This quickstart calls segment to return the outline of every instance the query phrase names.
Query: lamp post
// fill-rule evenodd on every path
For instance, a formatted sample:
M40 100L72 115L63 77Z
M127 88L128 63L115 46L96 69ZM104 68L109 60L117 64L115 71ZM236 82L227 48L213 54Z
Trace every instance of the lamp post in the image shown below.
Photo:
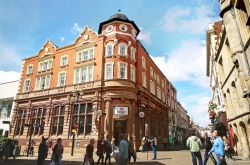
M143 125L144 123L145 125L145 129L144 132L145 130L144 135L147 136L148 134L148 125L146 125L145 122L145 113L143 112L146 106L144 104L140 104L140 109L141 109L139 113L139 118L142 119L142 128L140 129L143 129ZM147 156L147 161L148 159L148 149L146 144Z
M73 156L74 152L75 138L76 132L77 134L78 124L75 124L74 127L71 132L73 133L72 142L71 152L71 156ZM78 100L80 96L84 95L84 90L82 89L83 90L79 91L74 90L72 95L73 95L74 98L76 98L76 103L78 103ZM72 108L71 119L71 123L73 119L73 107L70 108ZM74 124L73 122L72 125Z
M29 141L27 151L27 156L28 158L29 154L31 146L31 140L34 129L34 127L40 127L40 124L34 124L30 123L32 124L25 124L24 126L28 127L30 131L29 132Z

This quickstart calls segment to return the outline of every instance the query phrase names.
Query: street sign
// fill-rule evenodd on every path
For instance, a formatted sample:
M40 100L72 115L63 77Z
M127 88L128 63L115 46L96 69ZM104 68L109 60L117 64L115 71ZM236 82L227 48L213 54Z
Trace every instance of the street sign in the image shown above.
M77 132L76 129L72 129L72 133L76 133Z
M142 118L145 116L144 112L139 112L139 117Z
M10 124L10 121L3 121L2 124Z

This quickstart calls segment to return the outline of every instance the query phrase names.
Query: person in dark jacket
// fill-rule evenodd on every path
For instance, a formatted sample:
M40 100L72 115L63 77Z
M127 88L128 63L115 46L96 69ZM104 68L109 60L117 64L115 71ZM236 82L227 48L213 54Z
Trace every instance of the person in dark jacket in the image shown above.
M91 164L89 165L94 165L94 161L93 156L94 146L95 140L96 139L92 138L91 137L90 142L87 146L86 149L86 151L84 159L84 163L90 162L89 163Z
M15 147L15 146L11 141L9 138L6 143L4 145L3 152L5 156L5 160L8 160L10 158L8 157L13 157L14 161L15 159L14 151Z
M209 157L208 152L211 150L212 146L211 139L206 132L204 135L204 148L205 146L204 158L203 165L206 165L207 162Z
M46 142L46 139L44 138L42 138L42 141L39 146L38 152L38 156L37 165L44 165L45 160L46 156L47 158L48 150Z

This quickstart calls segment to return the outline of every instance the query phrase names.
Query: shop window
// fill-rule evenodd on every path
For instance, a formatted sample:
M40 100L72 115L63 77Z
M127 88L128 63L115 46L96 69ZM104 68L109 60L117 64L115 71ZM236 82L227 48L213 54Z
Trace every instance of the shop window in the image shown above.
M77 103L79 104L74 104L72 108L73 108L72 118L71 125L71 133L73 129L76 129L77 131L77 135L86 135L91 133L92 127L92 115L93 107L92 103Z
M52 121L52 135L59 135L63 134L64 119L65 111L65 106L56 106L56 108L55 106L53 110Z
M25 109L16 110L18 111L17 113L17 117L16 115L17 119L16 124L15 135L18 136L19 134L19 136L23 135L24 126L25 122L26 111Z
M44 126L46 114L46 109L41 107L37 108L32 109L31 114L31 124L34 126L29 128L29 135L31 130L31 134L36 135L42 135L44 131Z

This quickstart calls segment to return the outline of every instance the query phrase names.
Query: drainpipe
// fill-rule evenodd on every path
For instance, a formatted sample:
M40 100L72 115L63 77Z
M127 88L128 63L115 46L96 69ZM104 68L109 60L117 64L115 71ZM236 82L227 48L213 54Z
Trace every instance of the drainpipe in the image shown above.
M240 44L242 48L242 53L243 51L244 59L248 70L247 74L248 72L248 76L250 76L250 66L248 61L247 56L245 52L244 47L243 40L241 36L240 31L238 24L236 20L236 16L234 8L232 7L230 10L231 13L235 24L236 24L237 30L238 35L240 40Z

